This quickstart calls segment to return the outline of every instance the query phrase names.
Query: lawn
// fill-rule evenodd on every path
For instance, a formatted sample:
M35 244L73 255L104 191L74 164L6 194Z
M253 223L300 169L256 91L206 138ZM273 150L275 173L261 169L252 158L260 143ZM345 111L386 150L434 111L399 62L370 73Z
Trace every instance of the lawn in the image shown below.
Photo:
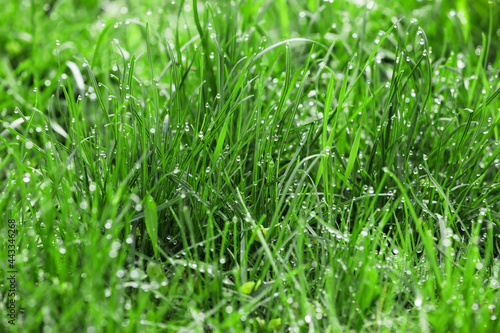
M499 332L500 216L500 24L500 2L481 0L337 1L329 0L3 0L0 12L0 295L0 332Z

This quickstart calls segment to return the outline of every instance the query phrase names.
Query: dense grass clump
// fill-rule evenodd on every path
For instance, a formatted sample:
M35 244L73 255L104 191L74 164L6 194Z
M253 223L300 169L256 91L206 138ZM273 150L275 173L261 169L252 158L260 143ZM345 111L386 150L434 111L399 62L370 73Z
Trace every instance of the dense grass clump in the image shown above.
M16 326L8 323L9 281L1 280L0 331L25 332L426 332L494 332L499 330L500 170L500 111L498 3L482 1L335 1L303 0L165 1L38 1L6 1L0 14L0 146L1 276L9 275L9 244L15 244L16 296ZM12 242L8 232L10 219L16 220L17 235Z

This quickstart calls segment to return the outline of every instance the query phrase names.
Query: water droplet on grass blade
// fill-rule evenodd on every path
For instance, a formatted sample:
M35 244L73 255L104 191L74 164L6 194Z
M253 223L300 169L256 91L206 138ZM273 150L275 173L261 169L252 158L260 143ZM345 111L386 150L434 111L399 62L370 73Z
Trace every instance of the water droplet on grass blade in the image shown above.
M110 229L112 225L112 220L108 219L106 222L107 223L103 226L107 229Z

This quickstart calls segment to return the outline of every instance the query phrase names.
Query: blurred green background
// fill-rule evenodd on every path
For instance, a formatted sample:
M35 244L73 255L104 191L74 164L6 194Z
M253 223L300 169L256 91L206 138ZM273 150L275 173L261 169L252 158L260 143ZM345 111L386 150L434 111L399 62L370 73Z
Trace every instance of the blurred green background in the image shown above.
M0 14L0 108L2 117L8 117L15 106L28 107L33 105L33 88L38 88L41 94L38 104L46 107L47 100L54 91L61 74L66 71L66 61L70 60L81 66L84 58L91 61L96 58L96 47L101 37L100 52L109 52L111 47L110 41L117 39L123 49L132 54L138 55L145 51L145 32L129 21L147 22L166 39L173 40L176 29L185 25L192 33L180 36L183 40L196 31L193 19L192 1L150 0L145 1L61 0L46 1L38 0L2 1L2 10ZM265 36L270 44L286 37L316 36L320 40L332 35L344 40L363 35L375 40L379 29L404 16L408 21L415 18L415 24L421 26L426 33L433 51L446 56L468 49L480 49L483 43L483 33L489 30L489 6L487 0L473 1L430 1L422 0L400 1L343 1L295 0L286 1L240 0L237 5L249 8L247 16L239 18L237 30L243 34L251 33L255 23L258 28L255 34ZM489 55L491 62L497 55L500 32L497 22L500 6L494 5L491 48ZM221 10L235 1L208 1L213 10ZM335 52L352 53L351 42L337 43ZM101 34L107 26L112 26L107 33ZM203 9L201 1L199 7Z

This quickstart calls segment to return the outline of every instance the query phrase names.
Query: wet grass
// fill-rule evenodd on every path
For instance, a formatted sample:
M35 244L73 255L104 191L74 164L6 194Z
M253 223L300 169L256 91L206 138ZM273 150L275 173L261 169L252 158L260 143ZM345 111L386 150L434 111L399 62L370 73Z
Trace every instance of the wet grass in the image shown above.
M271 332L497 331L500 218L498 39L498 4L483 2L330 2L312 0L276 1L134 1L40 2L7 2L0 17L0 111L2 118L0 153L0 209L2 213L0 272L9 271L7 219L16 219L17 325L10 325L5 314L0 319L1 329L16 332ZM7 281L2 278L1 313L7 313Z

